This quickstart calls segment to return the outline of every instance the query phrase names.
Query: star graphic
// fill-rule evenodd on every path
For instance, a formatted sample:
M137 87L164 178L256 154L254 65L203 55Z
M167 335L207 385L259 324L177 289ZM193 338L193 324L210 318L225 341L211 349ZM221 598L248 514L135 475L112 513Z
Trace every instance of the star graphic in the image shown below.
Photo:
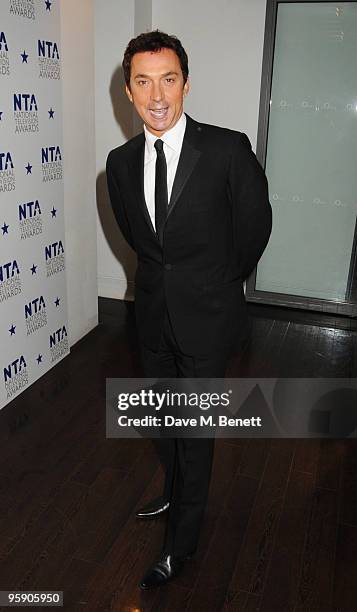
M52 4L49 0L45 0L46 7L46 11L49 10L47 11L51 11L51 4Z
M42 356L40 353L37 358L38 365L39 364L42 362Z
M52 108L52 106L48 111L49 115L49 119L53 119L55 111Z
M28 53L27 55L25 49L24 52L21 54L20 54L22 58L22 63L27 63L28 55Z
M9 225L4 222L4 224L1 228L3 232L3 236L5 233L8 234L8 231Z
M11 336L15 334L15 331L16 327L13 323L11 327L9 330L9 332Z
M53 207L52 211L51 209L52 218L56 217L56 215L57 209L56 209Z
M26 166L25 167L27 171L27 175L30 174L32 174L32 167L33 167L28 161L28 165Z
M37 267L34 263L31 269L30 267L30 269L32 273L32 275L38 273L36 272L37 268Z
M1 122L2 118L3 111L0 111L0 120Z
M55 301L54 302L56 306L57 307L58 307L60 302L60 298L57 297Z

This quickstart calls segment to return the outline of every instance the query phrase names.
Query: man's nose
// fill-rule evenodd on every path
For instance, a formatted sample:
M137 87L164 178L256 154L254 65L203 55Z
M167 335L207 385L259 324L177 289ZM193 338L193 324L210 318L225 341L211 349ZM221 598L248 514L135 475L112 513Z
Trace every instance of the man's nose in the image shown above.
M161 84L159 83L153 83L151 94L152 99L155 101L160 101L162 98L162 91Z

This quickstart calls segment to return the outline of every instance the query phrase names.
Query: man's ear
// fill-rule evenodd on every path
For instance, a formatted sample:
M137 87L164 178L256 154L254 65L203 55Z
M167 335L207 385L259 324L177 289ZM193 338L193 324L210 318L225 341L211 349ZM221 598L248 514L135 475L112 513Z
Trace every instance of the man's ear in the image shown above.
M128 97L131 103L132 101L133 103L133 98L130 90L128 86L129 85L125 85L125 90Z
M187 79L185 85L184 83L183 93L185 97L189 92L190 87L190 83L189 79Z

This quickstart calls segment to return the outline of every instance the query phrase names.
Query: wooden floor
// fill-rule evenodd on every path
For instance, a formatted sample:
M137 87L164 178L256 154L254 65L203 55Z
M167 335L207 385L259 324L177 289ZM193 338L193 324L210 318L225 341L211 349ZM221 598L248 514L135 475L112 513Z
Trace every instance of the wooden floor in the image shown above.
M134 509L161 492L162 475L149 440L122 440L105 438L105 377L142 375L131 304L100 299L101 324L73 348L69 356L0 413L1 462L0 467L0 590L64 590L65 610L121 611L174 611L355 612L357 608L357 441L274 439L217 441L208 507L197 554L177 580L159 590L142 592L136 587L140 577L160 552L165 520L142 522L134 520ZM282 376L326 376L357 377L357 334L349 320L255 306L250 309L254 318L252 339L241 361L232 361L227 375L267 377Z

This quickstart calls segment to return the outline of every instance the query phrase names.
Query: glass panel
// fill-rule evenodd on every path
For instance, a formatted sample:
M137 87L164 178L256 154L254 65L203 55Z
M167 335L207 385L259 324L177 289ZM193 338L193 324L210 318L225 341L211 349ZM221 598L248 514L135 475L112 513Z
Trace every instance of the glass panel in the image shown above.
M256 289L260 290L340 301L345 300L356 218L357 201L357 4L347 2L327 3L279 3L278 8L268 135L266 169L273 212L273 230L269 244L257 268Z

